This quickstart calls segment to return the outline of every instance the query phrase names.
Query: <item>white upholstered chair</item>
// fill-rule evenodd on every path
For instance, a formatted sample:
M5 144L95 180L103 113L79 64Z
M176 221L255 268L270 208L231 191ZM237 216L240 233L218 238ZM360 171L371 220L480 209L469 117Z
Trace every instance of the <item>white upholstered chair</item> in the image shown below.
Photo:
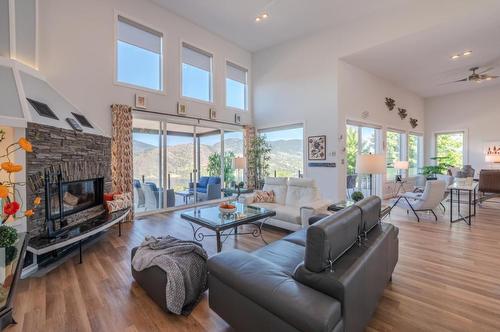
M434 211L441 203L445 196L445 193L447 186L446 182L442 180L431 180L426 182L423 193L407 192L398 197L392 207L398 206L407 210L407 211L412 210L417 218L417 221L420 221L420 216L416 213L421 211L426 212L432 212L437 222L437 217Z

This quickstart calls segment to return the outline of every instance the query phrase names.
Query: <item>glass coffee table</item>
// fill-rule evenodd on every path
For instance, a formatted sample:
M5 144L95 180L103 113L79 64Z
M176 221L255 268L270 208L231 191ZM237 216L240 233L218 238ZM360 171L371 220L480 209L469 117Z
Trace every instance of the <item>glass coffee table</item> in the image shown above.
M193 238L200 243L205 237L215 236L217 241L217 252L221 251L223 242L230 236L245 235L251 235L255 237L260 237L266 243L262 235L262 228L266 220L276 215L276 212L271 210L237 202L230 202L237 207L236 212L227 214L221 213L218 205L202 207L191 209L181 213L181 217L189 222L193 230ZM250 225L256 228L250 232L238 232L238 226L243 225ZM203 233L202 229L208 229L216 234L209 234Z

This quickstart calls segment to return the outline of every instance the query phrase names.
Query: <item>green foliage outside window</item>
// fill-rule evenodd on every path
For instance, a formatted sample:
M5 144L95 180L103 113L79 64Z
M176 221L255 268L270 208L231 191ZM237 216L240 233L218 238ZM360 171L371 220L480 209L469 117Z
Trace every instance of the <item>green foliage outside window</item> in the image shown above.
M397 172L394 168L394 162L400 160L401 140L401 134L397 132L388 131L386 140L387 148L386 160L387 164L387 179L394 179Z
M355 174L356 164L356 157L358 153L358 132L357 127L347 126L346 145L347 172L348 176L349 175Z
M464 140L463 133L451 133L449 134L438 134L436 137L436 150L437 164L445 163L455 167L463 167L463 156Z
M233 160L235 156L234 152L231 151L224 154L224 177L225 187L227 188L229 183L235 180L235 171L233 168ZM210 155L208 159L208 164L207 169L209 176L220 176L221 172L221 162L220 153L215 152Z

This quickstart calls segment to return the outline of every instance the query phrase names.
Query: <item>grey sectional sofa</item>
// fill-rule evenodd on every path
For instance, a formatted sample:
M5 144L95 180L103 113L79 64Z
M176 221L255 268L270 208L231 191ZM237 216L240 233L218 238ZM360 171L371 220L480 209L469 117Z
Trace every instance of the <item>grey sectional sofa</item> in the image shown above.
M394 225L379 222L381 200L377 197L372 196L347 209L324 218L306 229L298 231L251 253L236 250L224 252L209 258L209 306L237 331L363 331L374 312L398 260L398 229Z

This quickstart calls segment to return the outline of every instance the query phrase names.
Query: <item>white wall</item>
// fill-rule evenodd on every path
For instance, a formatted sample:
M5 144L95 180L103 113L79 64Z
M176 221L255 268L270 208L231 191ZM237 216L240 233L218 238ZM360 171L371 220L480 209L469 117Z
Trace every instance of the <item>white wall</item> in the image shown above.
M468 138L468 163L478 171L484 168L490 168L493 166L484 162L484 146L486 142L500 142L500 86L495 86L472 91L426 99L425 104L426 134L425 140L426 148L426 160L430 163L429 158L434 156L434 141L435 133L441 131L447 131L466 130Z
M440 1L442 2L415 2L391 13L391 19L378 19L376 14L352 24L284 43L253 54L254 102L254 120L257 127L267 127L290 123L305 122L305 136L327 135L327 161L339 163L344 157L339 148L345 143L338 141L339 135L346 128L339 114L337 92L338 86L338 60L350 54L444 22L466 14L475 7L473 3L464 1L458 2ZM316 179L324 196L334 199L338 199L344 196L345 171L339 168L313 168L305 167L305 175Z
M424 100L414 93L400 87L388 81L378 77L366 71L343 61L339 61L338 76L339 93L338 98L339 124L345 124L347 120L353 120L359 122L377 125L381 127L382 145L382 154L386 152L385 135L387 129L397 129L405 132L424 133ZM382 189L384 195L391 195L394 189L394 181L385 181L386 177L383 175ZM385 97L392 97L396 102L396 106L393 111L389 111L385 104ZM398 114L397 107L406 108L408 115L403 121ZM338 170L339 174L346 174L346 164L341 161L338 166ZM410 117L418 119L418 127L412 128L409 122ZM345 188L345 176L341 180L339 177L339 186ZM340 126L339 130L344 137L346 136L345 130L345 126ZM366 118L362 118L362 113L366 111L370 115Z
M216 107L218 120L233 122L235 111L225 110L225 65L226 59L249 69L249 79L251 83L251 54L229 42L173 14L150 1L138 0L44 0L39 2L39 68L50 83L78 108L107 133L111 133L110 105L114 103L133 105L136 91L147 96L148 110L176 115L176 105L180 98L180 45L182 40L214 54L214 105L190 101L185 102L188 106L188 115L207 119L209 107ZM115 10L127 17L163 33L164 37L164 58L165 94L149 93L113 84L114 66L114 26ZM251 123L251 112L240 112L242 123Z

